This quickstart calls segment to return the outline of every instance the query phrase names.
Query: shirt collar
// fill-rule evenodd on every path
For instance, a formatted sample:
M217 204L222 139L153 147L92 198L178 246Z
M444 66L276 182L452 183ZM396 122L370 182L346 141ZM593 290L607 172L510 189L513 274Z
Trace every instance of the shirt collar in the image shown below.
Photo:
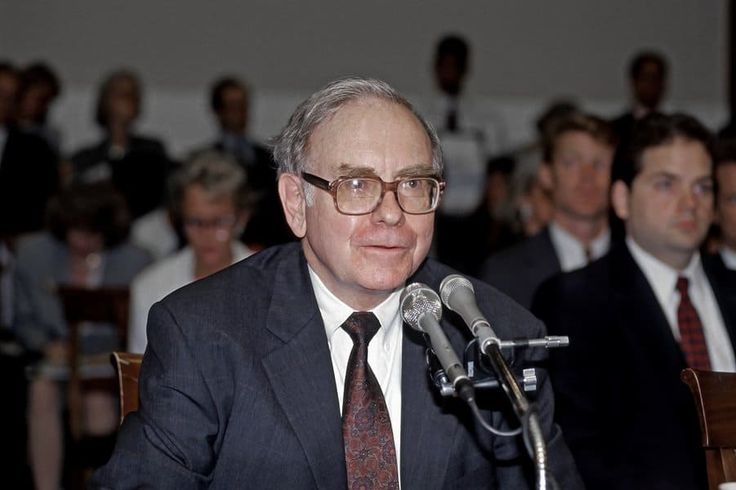
M563 271L568 271L585 265L587 261L584 245L574 236L555 222L551 221L549 226L550 236L554 247L560 260ZM591 259L596 259L606 254L610 245L610 230L607 226L590 244Z
M736 250L730 248L725 246L720 249L720 254L723 261L727 268L736 270Z
M697 250L691 258L689 263L683 270L679 271L661 261L638 245L630 236L627 236L626 243L635 261L641 269L655 293L661 304L666 304L671 295L675 292L675 287L678 277L682 276L688 278L691 284L697 286L705 280L704 273L701 264L700 254Z
M355 310L336 297L325 285L309 264L308 270L319 309L321 313L328 341ZM376 336L388 338L395 328L402 323L398 321L401 288L392 293L387 299L369 311L375 314L381 324L381 328Z

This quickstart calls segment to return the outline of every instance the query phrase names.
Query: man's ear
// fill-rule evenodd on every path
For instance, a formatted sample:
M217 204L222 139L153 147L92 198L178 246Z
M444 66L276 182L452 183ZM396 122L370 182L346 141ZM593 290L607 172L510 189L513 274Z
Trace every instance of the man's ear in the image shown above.
M622 180L617 180L613 185L611 191L611 204L617 216L623 220L627 220L630 215L630 208L629 203L630 191L627 185Z
M303 238L306 233L306 203L301 180L298 176L288 173L284 173L279 176L278 183L278 189L281 202L287 222L294 234L299 238Z

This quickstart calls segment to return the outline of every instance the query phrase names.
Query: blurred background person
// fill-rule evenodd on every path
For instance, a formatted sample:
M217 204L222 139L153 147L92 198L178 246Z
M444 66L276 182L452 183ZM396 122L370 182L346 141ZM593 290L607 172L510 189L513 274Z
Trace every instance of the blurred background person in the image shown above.
M48 118L51 106L61 93L61 83L57 75L51 67L43 62L35 62L22 69L20 73L20 84L18 96L17 117L18 126L25 131L42 137L58 156L61 152L61 132L57 127L51 124Z
M213 83L210 93L210 107L217 122L219 134L216 140L193 153L215 150L232 156L246 173L249 188L253 197L252 216L244 231L243 240L251 247L256 250L294 239L285 221L278 196L276 182L276 166L268 149L250 138L247 131L249 112L249 90L244 82L235 77L229 76L218 79Z
M483 267L481 278L510 296L528 309L534 293L544 280L562 271L566 272L581 267L605 254L609 250L610 234L608 223L610 178L616 140L609 123L595 116L579 113L573 113L553 125L546 137L540 176L544 186L551 188L554 208L552 222L538 234L490 258Z
M439 260L463 273L477 276L481 266L488 256L517 242L520 237L514 230L509 216L513 214L511 198L511 176L514 170L515 162L511 157L504 156L490 159L487 165L483 198L480 203L470 215L461 217L445 217L443 239L437 241L437 256Z
M244 171L231 156L213 151L196 156L174 175L172 189L171 212L175 222L179 224L183 230L187 245L174 255L153 264L136 277L131 286L130 322L128 339L130 352L144 352L147 343L146 326L148 311L153 304L180 287L214 273L250 255L252 251L237 240L248 221L251 202Z
M32 365L28 402L29 454L35 486L39 489L58 489L61 483L63 454L63 382L68 379L68 331L62 304L55 292L57 284L93 288L108 286L127 286L135 275L151 261L146 252L126 242L129 226L129 218L123 198L107 184L74 184L51 200L48 211L48 230L28 236L19 242L17 249L15 316L13 328L26 349L37 354L39 361ZM85 399L85 431L98 437L113 433L117 425L117 411L113 397L106 394L94 394ZM82 350L86 353L106 352L118 348L116 329L112 326L106 329L98 326L82 333Z
M715 172L716 190L715 219L718 231L716 249L725 265L730 269L736 269L736 139L720 142L716 158Z
M627 147L631 137L635 122L651 113L659 111L663 100L667 92L669 67L666 58L662 54L652 51L643 51L636 54L632 59L629 65L628 75L631 98L631 105L628 110L613 120L612 124L622 147Z
M16 123L17 103L20 80L18 72L10 63L0 62L0 241L5 241L12 248L12 242L18 235L39 230L43 227L43 218L48 200L56 191L59 185L57 156L42 138L19 129Z
M134 126L140 114L142 101L142 88L139 78L130 70L119 70L108 75L100 86L96 106L95 120L104 133L102 140L96 144L79 150L71 157L73 177L75 181L86 183L108 181L123 195L134 220L162 205L165 192L165 181L172 164L167 156L164 146L159 140L136 134Z

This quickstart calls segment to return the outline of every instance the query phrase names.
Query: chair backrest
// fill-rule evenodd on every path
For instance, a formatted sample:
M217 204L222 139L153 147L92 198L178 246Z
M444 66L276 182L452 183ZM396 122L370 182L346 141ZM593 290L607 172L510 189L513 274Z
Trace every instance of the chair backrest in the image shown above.
M120 422L121 424L125 416L129 413L137 410L139 402L138 381L143 356L139 354L124 352L112 352L112 361L116 368L119 388L120 410Z
M702 442L705 452L709 486L710 490L717 490L719 484L729 481L736 481L736 373L730 373L702 371L689 368L682 371L681 378L689 387L693 395L700 422L702 437Z
M116 327L118 345L125 346L127 341L127 335L129 308L129 292L127 288L107 288L91 289L69 286L59 286L57 293L62 303L69 332L69 365L70 373L68 387L68 398L70 430L75 439L83 438L84 394L94 391L104 391L116 394L116 384L108 359L109 354L93 357L84 357L81 348L81 328L83 323L90 321L89 325L111 324Z

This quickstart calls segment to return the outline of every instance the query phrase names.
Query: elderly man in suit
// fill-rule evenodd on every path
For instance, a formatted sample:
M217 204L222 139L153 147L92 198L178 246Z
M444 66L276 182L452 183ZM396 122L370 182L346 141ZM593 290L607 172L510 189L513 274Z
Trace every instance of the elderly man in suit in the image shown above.
M680 371L686 367L734 372L736 366L733 347L736 339L736 275L716 260L697 252L713 216L713 162L709 133L699 122L686 115L650 115L641 122L631 146L630 165L623 169L612 188L612 202L617 215L625 221L626 239L605 257L583 269L559 276L540 286L532 310L547 323L550 333L570 335L570 349L563 355L552 355L550 369L557 402L557 417L589 489L698 489L707 487L695 409L689 392L680 379Z
M542 282L555 274L576 269L603 255L608 251L610 240L608 221L610 175L615 146L615 138L609 124L597 117L574 112L565 116L552 126L544 137L543 160L540 170L540 179L548 188L552 188L554 209L552 222L538 234L509 249L492 256L483 267L479 277L510 296L525 307L529 308L534 292Z
M277 140L274 156L280 165L279 190L287 221L301 242L271 248L210 277L183 288L153 306L149 317L148 340L140 381L140 410L125 418L113 458L95 477L94 487L131 488L146 485L157 488L331 488L529 488L522 440L486 434L473 420L469 410L456 400L440 399L427 379L422 341L404 329L399 312L399 294L407 281L422 281L436 288L451 269L426 258L432 236L434 214L442 188L438 137L403 97L382 81L346 78L329 84L300 105ZM489 286L475 282L483 311L496 321L499 336L539 336L543 325ZM581 484L558 429L552 424L551 388L543 381L538 398L550 455L551 471L563 488L580 488ZM458 317L441 320L456 349L466 345ZM506 426L508 405L496 402L483 412L494 425Z

